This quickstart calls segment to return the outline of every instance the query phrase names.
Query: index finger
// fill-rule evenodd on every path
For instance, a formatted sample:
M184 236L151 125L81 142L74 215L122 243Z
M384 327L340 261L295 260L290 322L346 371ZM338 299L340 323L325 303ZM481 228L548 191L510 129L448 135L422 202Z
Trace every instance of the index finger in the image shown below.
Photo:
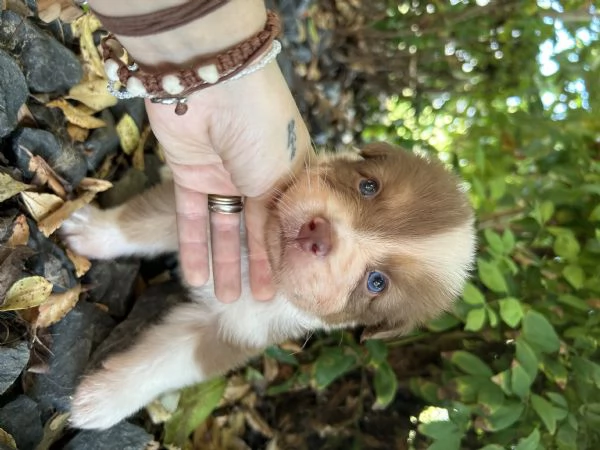
M207 195L186 188L175 183L175 194L178 234L180 262L184 278L191 286L200 286L206 283L209 277L208 234L208 220Z

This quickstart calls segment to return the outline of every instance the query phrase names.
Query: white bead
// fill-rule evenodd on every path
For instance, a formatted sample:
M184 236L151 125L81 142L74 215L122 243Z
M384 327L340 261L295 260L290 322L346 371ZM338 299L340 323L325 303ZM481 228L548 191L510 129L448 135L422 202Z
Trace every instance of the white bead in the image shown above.
M117 62L112 59L107 59L104 63L104 69L108 79L111 81L119 81L118 72L119 66Z
M164 90L168 93L172 95L176 95L182 92L184 89L178 77L174 75L167 75L162 78L162 86Z
M130 77L128 81L127 80L126 88L128 92L134 96L143 96L148 93L147 92L144 86L140 80L138 78L134 77Z
M217 68L215 64L210 65L201 67L197 69L198 76L208 83L213 84L219 81L219 74Z

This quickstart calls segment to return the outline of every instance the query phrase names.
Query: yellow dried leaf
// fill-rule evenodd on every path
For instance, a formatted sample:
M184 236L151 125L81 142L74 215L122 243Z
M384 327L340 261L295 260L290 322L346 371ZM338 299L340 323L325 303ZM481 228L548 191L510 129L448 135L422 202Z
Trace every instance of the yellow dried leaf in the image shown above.
M78 187L84 190L97 193L105 191L111 188L114 185L109 181L103 179L86 177L82 179Z
M38 18L45 23L49 23L59 18L62 10L60 3L56 2L52 2L45 8L38 11Z
M75 273L78 278L82 277L84 274L88 272L91 267L91 263L90 260L83 256L76 254L69 249L66 249L66 254L67 256L75 266Z
M40 305L47 300L51 293L53 285L47 280L40 276L31 276L19 280L12 285L7 294L4 302L0 307L0 311L17 310L32 308Z
M48 185L54 193L63 199L66 199L66 192L62 183L66 183L48 164L44 159L39 156L32 154L22 146L20 148L28 153L30 157L28 169L35 174L31 182L38 186Z
M62 199L56 195L44 193L21 192L20 195L31 216L37 221L42 219L60 207L64 203Z
M133 154L132 160L132 164L134 168L144 172L145 168L144 151L148 139L150 135L151 131L150 126L146 126L143 131L141 135L137 146Z
M78 142L84 142L87 138L89 134L89 130L78 126L71 123L67 124L67 132L73 141Z
M101 26L101 22L91 13L86 13L88 14L83 15L74 21L71 25L71 29L74 37L81 37L83 27L86 26L90 31L92 33L98 30Z
M77 210L92 201L95 196L95 192L90 191L86 191L79 197L77 199L65 202L56 210L42 219L42 220L38 222L38 228L47 238L57 229L61 226L63 222Z
M100 25L100 22L92 14L87 14L73 22L78 24L81 19L77 32L79 33L81 55L83 59L86 72L95 76L88 78L106 78L103 65L100 54L94 42L93 34Z
M47 103L46 107L56 107L62 110L67 120L71 123L86 129L100 128L106 126L106 123L100 119L87 114L63 99L58 99Z
M0 443L5 445L6 446L10 449L18 450L17 449L16 443L13 437L7 432L4 429L0 428Z
M121 147L125 153L129 155L136 149L140 140L140 132L133 118L128 114L124 114L116 126L116 130L120 140Z
M19 193L24 191L32 187L32 186L18 181L14 179L9 175L5 173L0 173L0 203L14 196Z
M79 299L81 291L81 285L77 285L63 293L57 294L51 294L45 302L39 306L39 313L35 325L36 328L45 328L61 320L76 304Z
M66 98L76 100L86 105L96 111L100 111L113 106L117 103L118 99L109 93L107 89L107 81L104 79L97 79L81 83L73 87Z
M8 240L6 245L11 248L15 248L22 245L26 245L28 241L29 237L29 227L27 223L25 215L21 214L15 219L11 236Z

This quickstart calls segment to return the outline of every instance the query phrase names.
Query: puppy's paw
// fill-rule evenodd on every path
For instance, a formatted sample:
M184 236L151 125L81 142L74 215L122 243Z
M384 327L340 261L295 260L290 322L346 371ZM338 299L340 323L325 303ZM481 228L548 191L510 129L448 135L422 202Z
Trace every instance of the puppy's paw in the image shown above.
M106 429L118 423L134 413L144 405L139 405L139 399L136 399L136 388L128 385L126 380L108 370L103 369L83 379L75 392L71 405L70 425L74 427L84 429Z
M71 250L78 254L93 259L110 259L119 256L120 249L123 245L124 239L118 225L118 210L101 210L90 205L86 205L75 212L62 224L59 230L59 234L63 240Z

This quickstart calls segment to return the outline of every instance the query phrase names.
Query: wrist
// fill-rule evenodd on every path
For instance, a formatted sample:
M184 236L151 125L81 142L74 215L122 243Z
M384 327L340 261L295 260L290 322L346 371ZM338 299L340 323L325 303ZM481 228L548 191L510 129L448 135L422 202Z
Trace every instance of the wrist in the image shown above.
M137 37L116 35L117 38L138 63L150 66L166 63L177 64L184 64L203 55L217 53L246 39L262 29L266 20L266 9L263 0L233 0L203 17L171 30L151 35ZM89 5L99 13L115 17L146 14L185 3L190 0L156 0L152 2L135 0L127 2L112 0L92 0Z

